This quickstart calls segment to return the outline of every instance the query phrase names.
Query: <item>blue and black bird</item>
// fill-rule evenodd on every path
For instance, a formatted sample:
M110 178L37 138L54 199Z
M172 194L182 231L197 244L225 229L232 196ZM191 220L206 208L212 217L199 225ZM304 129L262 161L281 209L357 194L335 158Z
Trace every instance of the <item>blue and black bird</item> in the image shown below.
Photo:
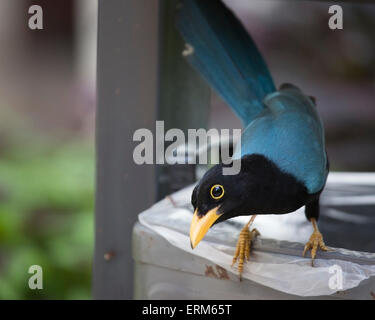
M256 229L250 231L249 228L256 215L267 214L284 214L292 212L305 205L306 218L312 223L314 231L304 249L303 255L311 249L312 263L318 249L327 250L317 224L319 213L319 197L325 185L329 169L325 146L324 129L316 109L315 99L305 94L296 86L289 84L284 84L277 90L267 67L253 40L233 13L220 0L180 0L177 16L177 26L188 47L183 54L190 63L229 105L242 121L244 128L241 139L241 147L234 151L233 161L240 161L241 169L237 175L223 175L224 164L219 164L211 168L197 184L192 194L192 204L195 210L190 231L192 249L198 244L212 225L237 216L252 215L251 219L241 232L233 262L239 261L239 272L242 273L244 260L249 258L251 239L259 233Z

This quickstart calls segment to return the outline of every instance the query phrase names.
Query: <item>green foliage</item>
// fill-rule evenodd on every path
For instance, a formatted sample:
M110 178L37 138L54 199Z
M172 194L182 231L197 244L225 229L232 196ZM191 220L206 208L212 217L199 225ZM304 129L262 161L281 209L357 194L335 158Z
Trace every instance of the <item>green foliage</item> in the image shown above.
M0 150L0 299L87 299L91 297L91 269L93 250L94 155L93 148L88 142L56 144L52 143L34 143L13 146ZM31 265L40 265L43 269L43 290L30 290L28 286L28 270Z

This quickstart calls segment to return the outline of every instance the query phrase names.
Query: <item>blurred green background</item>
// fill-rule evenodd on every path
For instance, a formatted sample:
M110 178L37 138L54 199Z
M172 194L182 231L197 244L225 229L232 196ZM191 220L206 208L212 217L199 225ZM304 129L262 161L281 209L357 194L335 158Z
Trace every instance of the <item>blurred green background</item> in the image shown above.
M96 21L97 5L95 0L60 0L56 1L0 0L0 208L0 299L90 299L93 250L94 242L94 187L95 165L94 142L96 33ZM44 17L44 30L34 31L27 28L28 9L31 4L42 5ZM30 290L28 286L29 275L28 270L31 265L40 265L43 271L43 290Z
M57 139L41 137L36 130L32 130L24 124L20 124L15 120L20 116L10 111L7 116L0 119L0 131L2 139L0 145L0 299L41 298L77 298L81 299L90 298L91 266L93 251L93 205L94 183L94 160L93 144L88 139L78 138L61 142ZM27 287L28 279L31 275L27 273L28 267L35 264L42 266L43 270L44 290L31 290Z

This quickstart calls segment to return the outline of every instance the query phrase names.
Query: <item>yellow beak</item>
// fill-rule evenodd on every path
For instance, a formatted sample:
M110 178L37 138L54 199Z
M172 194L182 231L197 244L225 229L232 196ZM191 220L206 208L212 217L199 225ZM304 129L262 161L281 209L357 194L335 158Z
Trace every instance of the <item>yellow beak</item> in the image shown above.
M203 216L198 216L197 211L198 210L195 210L190 229L190 236L191 246L193 250L203 238L208 231L209 229L214 223L214 222L222 215L217 213L218 207L214 208L209 211Z

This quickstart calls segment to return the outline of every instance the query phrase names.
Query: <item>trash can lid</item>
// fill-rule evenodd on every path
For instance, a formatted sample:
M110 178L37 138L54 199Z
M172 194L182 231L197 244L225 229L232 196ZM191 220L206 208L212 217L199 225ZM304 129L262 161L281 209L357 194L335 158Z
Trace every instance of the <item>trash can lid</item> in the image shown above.
M302 258L303 245L308 239L312 231L311 225L306 220L302 208L295 212L284 215L259 215L252 225L261 232L261 236L255 240L250 262L245 265L242 277L286 293L304 296L315 296L332 294L339 290L329 286L333 271L338 270L342 273L343 282L342 291L356 287L364 280L375 276L375 253L369 253L336 248L329 252L319 252L312 268L310 258ZM191 195L194 186L190 186L167 197L139 215L139 222L166 240L170 245L191 255L207 259L229 272L237 272L231 266L235 245L240 231L249 218L245 217L239 217L217 224L210 230L202 241L193 251L190 246L189 231L193 211L190 203ZM337 204L362 204L375 205L375 174L351 173L331 173L328 178L326 189L322 195L322 205L328 207ZM160 252L164 249L159 247L157 252L150 257L150 251L146 257L142 252L135 252L135 259L165 267L176 268L176 260L169 264L167 258ZM181 260L180 270L194 271L193 265ZM341 235L350 239L348 234Z

